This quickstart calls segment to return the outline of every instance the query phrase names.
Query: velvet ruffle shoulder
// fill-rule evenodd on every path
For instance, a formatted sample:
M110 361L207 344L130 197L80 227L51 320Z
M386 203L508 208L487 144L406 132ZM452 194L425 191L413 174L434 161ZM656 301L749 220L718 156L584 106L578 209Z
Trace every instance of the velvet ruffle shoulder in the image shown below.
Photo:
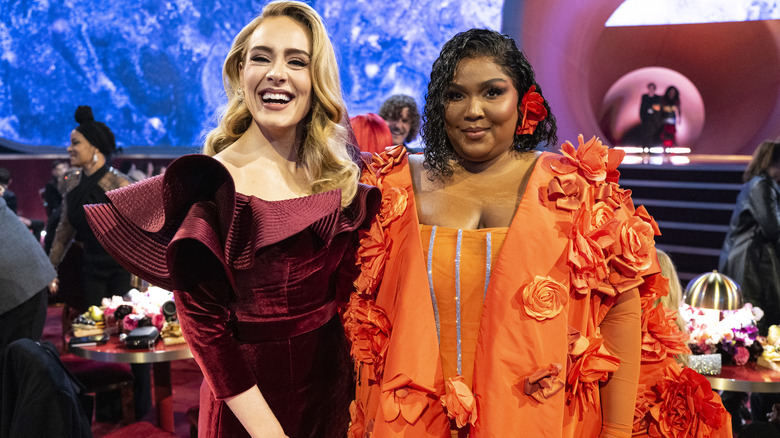
M261 248L277 243L309 228L318 235L326 245L339 233L353 231L371 220L367 212L375 210L380 198L376 188L360 184L356 195L349 207L342 209L340 189L303 197L277 201L269 201L235 192L234 182L228 170L217 160L207 155L184 155L172 162L165 173L107 193L111 203L85 206L88 220L95 234L111 255L132 273L162 288L174 289L171 270L177 244L191 238L208 248L223 265L232 282L231 271L251 268L254 261L253 255Z

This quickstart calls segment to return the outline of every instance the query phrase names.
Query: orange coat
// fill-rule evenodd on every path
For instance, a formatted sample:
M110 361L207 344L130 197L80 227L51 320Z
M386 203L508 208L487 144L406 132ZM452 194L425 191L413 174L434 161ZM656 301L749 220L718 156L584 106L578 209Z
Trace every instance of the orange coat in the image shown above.
M622 153L608 149L595 138L585 144L580 136L579 149L564 143L562 155L543 153L538 160L491 273L478 336L472 388L477 408L467 407L470 394L445 389L436 330L418 218L405 151L400 146L375 156L362 177L365 183L377 185L383 192L382 209L369 232L363 233L358 258L362 270L352 298L343 316L359 380L352 410L351 437L451 437L450 417L469 418L471 437L514 437L520 430L526 437L597 437L602 431L601 393L603 385L622 385L620 407L634 410L634 435L675 436L667 417L675 417L673 400L680 397L711 408L692 413L687 421L694 436L731 436L729 416L703 377L682 371L672 357L686 351L685 336L675 331L674 314L653 306L658 296L666 294L669 286L660 275L652 239L658 227L643 208L634 209L629 193L616 185ZM616 333L619 340L611 342L601 336L600 329ZM626 324L633 324L637 330L618 330Z

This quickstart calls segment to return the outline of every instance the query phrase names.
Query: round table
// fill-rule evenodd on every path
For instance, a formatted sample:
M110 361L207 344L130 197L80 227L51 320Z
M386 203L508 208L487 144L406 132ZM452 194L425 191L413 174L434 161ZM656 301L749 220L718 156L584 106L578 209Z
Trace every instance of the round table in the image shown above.
M707 375L704 376L710 383L713 389L720 390L744 392L773 393L780 393L780 372L774 370L769 368L758 366L756 362L751 361L742 366L732 365L723 365L720 374L711 376Z
M83 358L105 362L122 363L151 363L153 367L154 398L158 423L161 428L169 432L174 432L174 421L172 397L172 390L170 362L175 360L186 359L193 357L186 343L176 344L166 346L162 340L156 343L153 348L135 349L128 349L119 341L118 336L112 335L107 343L103 345L68 346L70 352Z

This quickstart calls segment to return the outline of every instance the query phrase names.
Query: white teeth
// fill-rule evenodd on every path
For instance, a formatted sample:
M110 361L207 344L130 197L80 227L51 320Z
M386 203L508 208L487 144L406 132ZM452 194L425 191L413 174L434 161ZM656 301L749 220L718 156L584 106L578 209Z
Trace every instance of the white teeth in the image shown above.
M288 102L291 100L289 96L285 94L279 93L272 93L268 92L270 93L264 93L262 97L264 101L270 100Z

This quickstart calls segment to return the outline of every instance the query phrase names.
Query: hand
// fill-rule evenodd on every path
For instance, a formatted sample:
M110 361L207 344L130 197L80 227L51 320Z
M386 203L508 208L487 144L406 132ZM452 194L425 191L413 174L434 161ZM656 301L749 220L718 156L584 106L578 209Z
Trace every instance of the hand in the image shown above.
M50 295L54 296L57 295L59 288L59 282L58 278L55 278L49 283L48 288Z

